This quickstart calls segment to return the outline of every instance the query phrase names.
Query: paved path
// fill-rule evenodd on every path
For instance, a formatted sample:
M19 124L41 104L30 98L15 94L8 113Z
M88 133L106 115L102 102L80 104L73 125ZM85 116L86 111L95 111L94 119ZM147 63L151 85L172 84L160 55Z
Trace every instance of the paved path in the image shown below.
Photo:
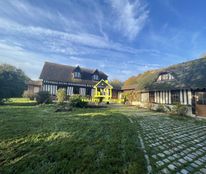
M147 164L148 173L162 173L164 174L173 173L190 174L188 173L206 174L206 122L204 121L200 122L190 118L182 119L178 119L178 117L170 116L159 116L164 114L155 113L149 112L143 112L137 111L135 112L130 112L129 118L128 118L131 124L135 124L140 127L140 131L138 132L140 141L142 145L144 151Z

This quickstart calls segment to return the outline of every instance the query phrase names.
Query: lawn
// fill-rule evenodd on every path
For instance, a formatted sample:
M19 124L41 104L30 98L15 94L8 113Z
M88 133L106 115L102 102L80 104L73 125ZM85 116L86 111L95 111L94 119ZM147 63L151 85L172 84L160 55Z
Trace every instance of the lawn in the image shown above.
M146 173L144 155L139 143L137 131L138 127L131 125L126 115L118 109L105 108L103 109L77 109L71 112L55 113L52 105L50 106L0 106L0 173L86 173Z
M89 109L76 109L71 112L62 112L56 113L53 105L41 106L22 106L9 105L0 107L0 173L102 173L123 173L127 174L138 173L146 173L150 171L154 173L206 173L206 122L184 117L172 116L164 114L152 112L127 106Z

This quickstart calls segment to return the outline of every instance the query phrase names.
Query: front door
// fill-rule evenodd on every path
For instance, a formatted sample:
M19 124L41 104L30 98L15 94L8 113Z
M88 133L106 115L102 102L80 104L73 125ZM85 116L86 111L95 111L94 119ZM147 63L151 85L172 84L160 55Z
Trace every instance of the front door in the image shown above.
M196 92L196 115L199 116L206 116L206 92Z

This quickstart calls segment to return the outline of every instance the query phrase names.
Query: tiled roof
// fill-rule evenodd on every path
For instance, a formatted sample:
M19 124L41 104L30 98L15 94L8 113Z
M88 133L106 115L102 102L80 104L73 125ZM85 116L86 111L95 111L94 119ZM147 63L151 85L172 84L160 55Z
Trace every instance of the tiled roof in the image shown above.
M81 79L77 79L73 78L73 73L77 67L66 65L59 64L47 62L46 61L41 72L40 79L41 79L49 81L53 81L66 82L82 84L92 84L92 85L97 83L97 81L92 80L92 76L94 73L98 73L99 77L99 80L103 79L105 80L107 79L107 75L101 71L98 71L91 69L80 67L78 69L80 68L81 75Z

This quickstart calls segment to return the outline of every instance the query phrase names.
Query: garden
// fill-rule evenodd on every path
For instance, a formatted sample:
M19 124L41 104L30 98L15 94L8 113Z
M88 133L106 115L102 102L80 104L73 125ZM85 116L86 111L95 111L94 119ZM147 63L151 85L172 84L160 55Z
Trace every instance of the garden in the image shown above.
M57 104L42 104L38 105L32 102L27 103L25 99L13 99L7 104L0 106L0 173L101 173L158 173L205 173L206 169L206 137L205 133L206 129L206 121L180 116L168 115L165 113L154 112L130 106L116 105L110 105L106 107L98 108L84 108L72 107L72 110L66 111L56 112Z

